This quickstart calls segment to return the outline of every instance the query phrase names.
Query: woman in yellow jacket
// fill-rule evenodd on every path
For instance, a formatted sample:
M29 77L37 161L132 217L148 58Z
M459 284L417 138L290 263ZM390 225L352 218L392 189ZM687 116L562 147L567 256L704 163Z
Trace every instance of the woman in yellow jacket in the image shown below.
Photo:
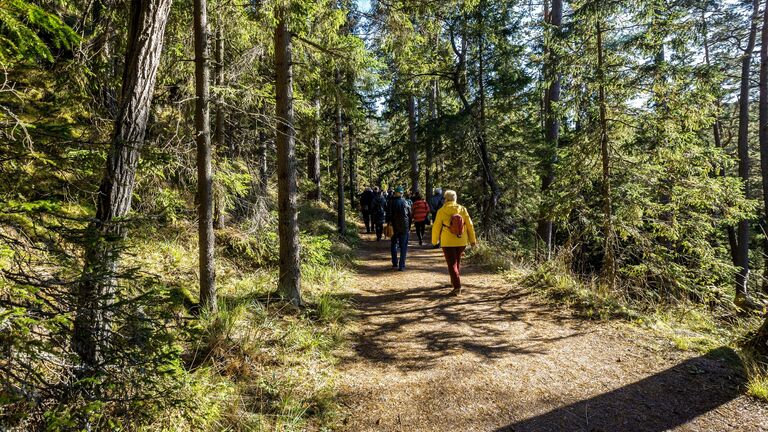
M445 203L437 213L432 229L432 243L435 245L441 245L447 263L453 289L450 295L459 295L461 292L460 269L461 257L467 245L475 246L477 241L472 221L466 209L457 203L457 195L455 191L451 190L445 190L444 195ZM458 236L451 232L450 227L452 217L457 214L460 215L464 222L464 233Z

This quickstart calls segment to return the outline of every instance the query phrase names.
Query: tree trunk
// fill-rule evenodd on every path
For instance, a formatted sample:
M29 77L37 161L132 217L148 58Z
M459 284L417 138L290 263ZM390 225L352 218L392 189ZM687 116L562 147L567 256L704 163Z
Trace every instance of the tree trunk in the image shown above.
M718 100L717 105L718 111L715 116L713 124L713 136L715 147L721 149L725 149L722 138L722 124L719 115L722 100ZM737 245L736 230L731 225L726 228L727 237L729 244L729 249L732 263L736 266L738 261L737 258ZM709 38L707 22L704 9L701 13L702 29L704 44L704 48L705 62L708 67L711 67ZM719 170L719 176L726 178L727 174L724 164L721 164Z
M316 115L314 126L313 146L308 159L308 175L314 186L309 195L309 198L317 201L321 201L321 164L320 166L321 154L320 127L321 117L321 109L320 100L317 96L314 100Z
M345 206L344 202L345 198L344 187L344 157L343 134L343 122L341 105L337 100L335 109L336 145L336 159L337 181L337 228L339 233L343 235L346 233Z
M602 171L602 186L604 222L603 230L604 240L604 251L602 275L605 283L610 289L615 286L616 272L613 245L612 207L611 188L610 154L607 118L607 106L605 86L606 75L603 42L603 32L599 19L596 24L596 34L598 62L598 85L600 136Z
M419 177L418 150L417 133L416 102L416 98L413 94L409 94L407 100L408 122L408 150L410 162L410 175L411 185L410 189L414 192L419 190Z
M214 249L215 240L213 226L212 165L212 154L210 130L210 94L208 47L207 0L194 0L195 68L196 99L195 108L195 120L197 155L197 195L198 217L199 257L200 289L200 305L213 311L217 309L215 280Z
M759 130L760 160L764 205L763 226L768 216L768 2L767 0L763 18L763 25L761 37L761 59L759 83ZM764 292L768 292L768 239L764 240L764 249L765 261L762 288Z
M356 208L357 179L356 170L356 159L357 139L355 133L354 125L351 120L348 125L348 147L349 154L348 156L349 162L350 196L350 200L352 209Z
M557 112L557 105L560 101L561 83L557 50L551 47L555 40L559 39L563 13L562 6L562 0L552 0L552 11L545 11L545 21L547 25L547 32L549 36L545 45L545 57L544 78L550 84L544 100L545 132L546 149L543 159L543 166L541 184L541 190L544 201L555 178L554 168L559 140L560 124ZM547 260L551 257L553 234L553 222L545 205L542 205L537 231L539 239L544 243L544 249Z
M76 291L76 311L72 340L73 348L87 369L91 370L98 365L108 338L108 317L106 311L113 297L121 244L126 234L123 220L130 210L141 147L144 142L166 26L172 0L133 0L131 4L131 15L122 84L121 97L105 171L99 189L96 214L88 229L88 243L85 248L85 264L82 277Z
M456 47L455 36L451 30L450 39L451 45L458 59L458 63L452 78L454 88L465 111L470 117L475 140L480 152L480 163L484 179L484 186L490 191L483 214L483 226L487 229L491 228L496 209L501 192L493 172L486 142L485 128L484 91L484 47L483 37L479 37L479 74L478 93L482 95L481 104L481 109L475 109L469 102L467 96L466 55L468 47L466 32L461 38L461 49ZM482 7L485 3L481 1L478 17L482 25ZM441 158L441 172L444 172L444 159ZM480 25L480 36L484 31L484 27Z
M437 147L437 142L439 139L439 134L436 127L438 117L437 108L438 87L439 83L437 79L433 79L431 83L429 102L429 114L432 121L432 133L426 144L425 153L425 186L424 197L429 199L433 194L434 151Z
M739 102L739 124L738 141L739 175L743 184L743 190L746 197L750 196L749 185L750 163L749 148L750 75L752 55L756 44L756 37L759 18L759 0L753 0L753 11L747 47L742 58L741 83ZM737 267L736 284L736 301L742 301L748 297L749 257L749 241L750 235L749 220L742 220L738 222L736 244L735 263ZM764 119L761 117L761 126Z
M223 69L224 59L224 50L221 11L219 11L217 18L215 46L214 82L217 90L215 96L216 119L214 141L215 147L220 155L228 153L231 158L234 152L226 151L225 146L225 115L223 99L221 91L224 83ZM214 227L218 229L224 227L224 198L221 191L216 197Z
M217 22L215 40L214 82L217 90L215 96L216 122L214 141L217 149L224 150L224 134L225 116L223 100L221 91L224 83L224 48L223 37L222 20L219 15Z
M288 29L286 21L287 10L278 7L275 12L278 23L274 37L275 48L277 141L278 203L279 222L278 228L280 248L279 279L278 283L279 291L295 306L302 306L301 289L299 229L298 225L296 157L295 150L293 98L291 33Z
M478 10L478 17L480 22L478 40L478 76L479 110L477 124L478 145L480 152L481 160L486 186L491 190L487 200L483 218L483 225L487 234L492 235L496 210L501 193L493 171L487 145L486 126L485 81L485 55L484 48L485 44L484 23L483 15L485 2L481 0Z

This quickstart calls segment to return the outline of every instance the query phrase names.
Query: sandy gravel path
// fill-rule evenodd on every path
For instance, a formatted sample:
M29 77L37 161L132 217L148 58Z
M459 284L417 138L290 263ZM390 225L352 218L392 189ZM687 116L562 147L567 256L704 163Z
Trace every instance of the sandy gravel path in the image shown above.
M624 324L587 322L535 299L518 288L505 283L500 276L468 267L463 278L465 292L460 298L448 297L448 274L440 251L411 245L409 263L406 273L391 270L388 240L378 243L367 235L358 253L358 274L355 285L359 325L352 348L341 363L342 396L351 413L344 425L351 431L768 431L768 406L743 395L743 377L723 359L731 354L727 349L700 356L673 350L668 342Z

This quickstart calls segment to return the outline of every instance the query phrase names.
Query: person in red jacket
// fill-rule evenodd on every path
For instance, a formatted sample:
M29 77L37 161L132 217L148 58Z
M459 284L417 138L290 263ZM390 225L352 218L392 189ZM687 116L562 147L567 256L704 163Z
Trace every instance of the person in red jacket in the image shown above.
M425 232L425 228L427 221L427 217L430 212L430 208L427 202L423 198L419 192L415 192L412 208L413 219L416 230L416 233L419 241L419 245L423 245L423 239Z

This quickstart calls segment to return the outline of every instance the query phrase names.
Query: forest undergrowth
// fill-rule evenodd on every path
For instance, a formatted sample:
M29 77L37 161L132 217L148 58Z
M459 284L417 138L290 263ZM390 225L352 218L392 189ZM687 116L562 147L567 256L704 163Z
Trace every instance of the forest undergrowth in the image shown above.
M179 399L189 402L158 416L145 430L305 430L309 428L330 428L339 421L340 413L335 397L334 352L344 344L347 326L348 306L344 293L345 282L349 279L350 246L334 233L334 226L324 218L329 210L319 204L306 204L303 213L311 229L301 235L304 260L302 270L306 306L299 311L273 293L277 278L274 230L264 230L244 225L227 227L219 233L221 253L217 265L219 293L219 312L201 318L194 330L203 334L184 345L185 377L181 391L187 395ZM137 236L137 264L156 267L165 285L176 288L186 303L196 300L196 227L188 222L178 222L173 226Z
M276 295L278 251L272 214L256 222L252 219L233 221L217 231L217 272L219 307L217 312L198 311L198 272L196 223L185 217L172 217L161 223L145 224L134 230L125 251L124 267L132 270L132 280L125 282L141 294L125 302L138 309L135 315L157 322L163 316L164 330L145 334L125 323L117 332L143 351L134 365L122 366L119 379L113 366L106 366L107 376L97 392L78 392L88 379L75 379L65 373L50 375L40 389L29 387L27 396L1 392L0 423L26 430L69 430L84 421L94 430L186 431L191 430L273 430L288 431L333 429L342 417L336 397L335 352L344 345L348 328L349 304L344 290L350 277L351 250L358 238L352 229L345 238L337 234L331 218L333 213L324 205L310 201L302 206L302 264L304 305L300 310ZM36 338L23 332L22 319L31 330L43 327L20 314L14 317L10 310L8 342L17 338L27 344ZM46 362L35 357L52 358L53 348L32 352L25 360L30 367L50 368ZM152 346L164 345L162 357L153 355ZM69 390L47 393L48 385ZM136 299L143 297L148 298L147 306ZM68 357L63 353L60 362L65 365ZM68 322L66 314L56 319Z
M722 292L717 300L706 303L696 302L671 294L659 295L647 287L618 286L610 290L596 277L585 278L570 270L568 257L562 254L554 256L550 261L542 262L531 259L508 243L493 244L483 243L470 254L470 260L478 265L501 272L509 282L526 289L534 295L550 303L567 307L579 318L601 321L619 321L654 333L668 340L671 348L705 354L723 347L729 347L739 354L739 359L728 359L734 368L743 372L747 377L746 394L768 402L768 366L765 359L753 354L747 345L764 318L765 309L746 312L725 299L734 298L733 292ZM763 305L768 304L768 299L758 297Z

